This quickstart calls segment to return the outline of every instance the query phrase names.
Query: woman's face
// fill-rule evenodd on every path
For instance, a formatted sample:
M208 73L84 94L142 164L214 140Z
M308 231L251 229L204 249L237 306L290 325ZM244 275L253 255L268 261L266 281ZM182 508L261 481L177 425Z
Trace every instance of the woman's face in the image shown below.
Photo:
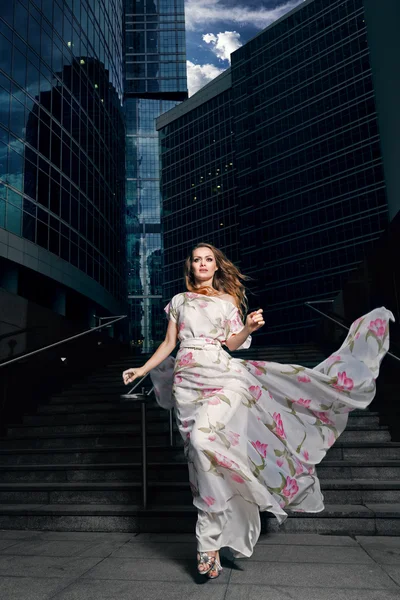
M193 251L191 266L196 284L206 285L207 284L211 286L214 274L218 269L214 254L211 249L204 247L200 247Z

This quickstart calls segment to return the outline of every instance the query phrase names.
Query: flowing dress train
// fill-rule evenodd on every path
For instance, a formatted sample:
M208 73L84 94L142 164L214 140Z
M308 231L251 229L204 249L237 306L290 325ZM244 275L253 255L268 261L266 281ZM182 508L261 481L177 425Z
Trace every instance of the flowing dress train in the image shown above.
M190 485L198 515L196 531L199 551L214 550L224 546L230 547L237 556L250 556L260 533L259 510L272 512L281 524L287 517L286 508L296 511L316 513L324 509L323 497L315 468L346 427L349 412L355 409L366 408L375 395L375 383L381 362L389 347L389 320L394 320L392 313L383 307L374 310L354 322L341 348L313 369L297 365L232 358L223 348L223 343L244 328L238 309L231 303L220 298L187 292L175 295L164 310L178 326L180 346L175 362L171 357L151 373L158 401L165 409L175 405L178 428L184 440L184 448L189 467ZM250 335L240 348L248 348L251 343Z

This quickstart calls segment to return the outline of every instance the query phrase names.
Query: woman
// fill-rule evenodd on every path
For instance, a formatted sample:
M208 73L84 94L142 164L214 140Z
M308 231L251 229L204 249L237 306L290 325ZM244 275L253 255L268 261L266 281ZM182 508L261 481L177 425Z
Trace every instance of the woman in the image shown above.
M213 579L220 573L219 548L227 546L238 556L250 556L260 533L259 510L272 512L281 524L287 517L285 510L290 504L291 510L316 513L324 510L323 499L315 468L344 429L351 409L367 407L375 395L375 382L381 361L389 346L388 321L394 319L392 313L384 308L376 309L353 324L340 350L312 370L299 366L232 358L223 348L224 344L230 351L250 347L252 333L264 325L262 309L250 313L243 324L242 318L246 297L242 282L245 278L221 251L209 244L201 243L195 247L185 263L186 292L174 296L166 308L169 324L165 340L142 368L125 370L123 378L126 385L150 372L164 406L170 376L178 426L185 443L185 453L189 466L190 483L198 516L196 530L199 572ZM179 339L180 345L173 373L157 368L172 352Z

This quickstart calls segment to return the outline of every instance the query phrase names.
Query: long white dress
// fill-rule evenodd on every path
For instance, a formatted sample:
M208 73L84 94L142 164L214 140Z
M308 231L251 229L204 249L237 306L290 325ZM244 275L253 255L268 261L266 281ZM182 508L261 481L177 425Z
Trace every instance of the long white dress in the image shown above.
M281 524L287 517L286 508L296 511L317 513L325 508L315 467L345 428L350 410L368 407L375 394L375 383L381 361L389 347L389 320L394 320L392 313L383 307L374 310L353 323L346 339L339 350L313 369L295 365L232 358L222 347L224 342L244 328L239 312L231 302L218 298L187 292L174 296L165 310L178 327L180 346L176 360L169 359L159 368L151 372L160 404L166 407L175 404L178 427L183 438L194 505L198 508L197 537L199 551L209 551L228 545L237 556L250 556L260 533L259 510L272 512ZM241 348L249 348L251 341L249 336Z

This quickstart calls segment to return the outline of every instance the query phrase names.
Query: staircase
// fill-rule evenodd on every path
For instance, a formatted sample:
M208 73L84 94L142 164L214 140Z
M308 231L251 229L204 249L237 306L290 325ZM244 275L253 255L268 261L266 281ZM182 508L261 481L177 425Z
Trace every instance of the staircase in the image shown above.
M121 402L119 396L128 390L122 383L121 372L128 367L143 363L143 357L118 359L100 372L52 397L49 403L40 405L36 414L24 416L22 423L9 425L6 437L0 439L0 529L18 529L84 531L169 531L174 532L193 531L196 517L187 480L187 469L178 432L174 431L175 447L169 446L169 414L150 400L148 407L148 450L149 508L141 508L141 444L140 406L132 402ZM391 442L388 427L380 426L378 412L355 411L350 415L348 427L317 469L325 498L326 510L316 515L293 513L279 531L287 532L314 532L340 534L400 535L400 442ZM325 358L314 346L305 346L255 349L234 355L250 359L269 360L313 366ZM276 520L263 512L263 531L278 531Z

